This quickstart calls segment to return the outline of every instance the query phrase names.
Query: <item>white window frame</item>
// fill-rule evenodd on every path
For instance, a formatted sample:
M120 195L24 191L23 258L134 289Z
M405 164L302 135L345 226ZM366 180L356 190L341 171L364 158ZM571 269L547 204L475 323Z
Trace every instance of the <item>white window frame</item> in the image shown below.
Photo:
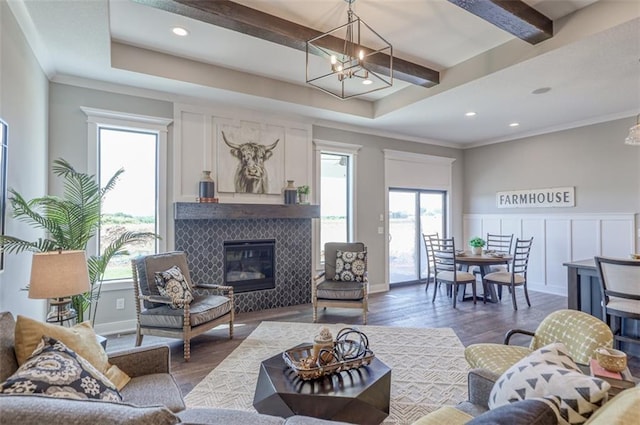
M357 240L356 222L357 214L356 190L357 162L357 155L363 145L352 144L323 140L319 140L313 139L315 174L313 191L316 195L316 202L321 205L322 201L320 184L321 180L321 159L322 153L344 155L349 156L351 165L348 180L348 193L350 194L351 216L348 220L348 240L351 241ZM321 261L319 244L321 240L320 234L321 220L315 220L313 231L314 240L313 249L313 254L315 270L320 270L325 266Z
M80 107L87 117L87 135L88 147L87 170L88 174L98 175L99 153L99 128L108 127L112 129L130 131L144 131L157 134L158 142L156 159L158 172L156 183L156 193L157 229L160 239L156 242L158 252L166 251L166 244L168 228L167 223L167 149L168 127L173 121L172 119L134 114L86 107ZM98 251L98 241L96 237L87 245L87 255L96 255ZM125 282L130 282L130 279L104 282L112 286Z

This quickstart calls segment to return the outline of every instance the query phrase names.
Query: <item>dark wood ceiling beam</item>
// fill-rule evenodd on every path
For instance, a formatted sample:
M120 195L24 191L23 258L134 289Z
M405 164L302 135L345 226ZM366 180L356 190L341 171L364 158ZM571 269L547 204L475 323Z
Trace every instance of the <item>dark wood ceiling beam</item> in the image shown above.
M544 15L520 0L447 0L450 2L462 8L529 43L534 45L553 36L553 21Z
M231 1L223 0L132 0L139 3L211 24L239 32L302 51L306 51L306 41L319 36L322 32L301 25L245 6ZM429 68L397 58L393 56L393 77L400 80L424 87L431 87L439 83L439 72ZM389 55L377 54L372 57L372 67L375 71L385 75L390 75ZM327 46L322 46L330 49L332 45L339 46L345 41L334 38L326 37Z

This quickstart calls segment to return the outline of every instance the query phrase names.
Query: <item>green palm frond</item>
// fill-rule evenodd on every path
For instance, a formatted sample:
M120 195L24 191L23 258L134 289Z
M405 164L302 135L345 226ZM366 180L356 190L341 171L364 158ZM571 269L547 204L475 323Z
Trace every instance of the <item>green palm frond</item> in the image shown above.
M124 169L120 169L110 178L105 186L101 188L94 175L79 172L65 159L57 159L53 161L52 170L55 175L64 179L64 187L63 196L44 196L28 201L15 190L10 190L9 200L13 210L13 217L17 220L46 231L48 238L41 238L33 242L10 236L0 236L0 243L4 252L9 253L54 251L58 249L69 250L86 250L88 244L98 231L102 217L101 212L102 202L105 194L114 188ZM159 236L152 232L123 232L97 256L92 256L87 259L91 288L87 293L72 297L72 301L78 313L78 321L83 320L83 313L89 309L90 318L92 302L98 300L105 270L113 257L128 254L126 246L133 243L144 242Z

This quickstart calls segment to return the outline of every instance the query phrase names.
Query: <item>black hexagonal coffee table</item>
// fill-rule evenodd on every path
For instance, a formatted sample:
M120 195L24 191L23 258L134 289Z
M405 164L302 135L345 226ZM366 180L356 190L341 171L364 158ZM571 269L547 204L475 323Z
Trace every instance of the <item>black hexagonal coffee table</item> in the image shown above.
M297 376L294 371L287 367L281 353L261 362L253 404L257 411L261 413L285 417L296 415L304 415L319 418L361 424L379 424L388 416L391 380L391 368L375 357L370 365L330 375L316 380L304 381Z

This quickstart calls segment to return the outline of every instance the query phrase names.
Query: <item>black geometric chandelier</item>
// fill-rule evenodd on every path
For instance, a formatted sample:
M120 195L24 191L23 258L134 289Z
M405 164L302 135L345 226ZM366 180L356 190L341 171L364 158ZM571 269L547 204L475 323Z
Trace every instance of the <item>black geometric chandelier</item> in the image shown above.
M352 5L356 0L344 0L349 4L347 23L307 41L306 46L306 82L311 85L325 92L341 99L347 99L387 88L393 86L393 49L391 45L353 12ZM380 72L385 69L384 73Z

